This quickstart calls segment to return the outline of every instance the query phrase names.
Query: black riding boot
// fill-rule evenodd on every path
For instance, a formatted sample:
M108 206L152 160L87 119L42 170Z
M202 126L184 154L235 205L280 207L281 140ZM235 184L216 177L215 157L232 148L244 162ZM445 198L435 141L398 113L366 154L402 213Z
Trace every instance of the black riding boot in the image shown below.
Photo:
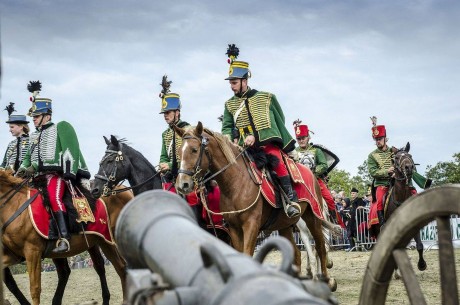
M292 218L300 215L300 207L297 202L298 201L297 194L292 188L292 186L291 181L289 176L282 176L284 177L279 177L282 189L286 194L290 202L288 203L287 204L286 213L289 218Z
M377 213L378 218L380 226L383 226L385 222L384 215L384 211L382 210L378 210Z
M54 212L55 217L59 230L61 238L60 240L59 238L58 244L56 248L51 251L54 253L60 253L67 252L70 250L70 246L69 242L70 236L65 219L64 214L62 211L56 211L58 212Z

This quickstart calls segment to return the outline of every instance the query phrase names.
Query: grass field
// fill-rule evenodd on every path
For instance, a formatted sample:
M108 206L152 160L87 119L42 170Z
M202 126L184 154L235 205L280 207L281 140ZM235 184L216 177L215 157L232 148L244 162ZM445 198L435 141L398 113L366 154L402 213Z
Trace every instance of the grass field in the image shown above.
M331 274L338 281L338 288L335 294L340 304L353 305L358 303L364 271L371 252L355 252L335 251L330 254L334 262L334 267L330 270ZM101 292L98 277L93 269L87 268L72 271L64 298L63 304L72 305L91 300L97 300L101 305ZM437 250L431 250L425 253L428 269L422 272L418 271L416 265L418 255L415 250L408 250L412 263L428 304L441 304L439 278L439 263ZM42 293L41 304L50 304L58 280L55 272L42 273ZM398 280L393 280L390 286L387 299L387 304L401 305L409 303L403 283ZM111 304L121 304L122 299L121 286L119 279L112 267L108 265L107 274L111 295ZM15 276L21 288L30 300L28 278L25 274ZM276 264L281 260L279 253L273 252L266 259L265 263ZM460 262L459 258L460 250L456 249L456 258L457 278L459 278ZM19 304L8 291L5 291L6 298L13 304Z

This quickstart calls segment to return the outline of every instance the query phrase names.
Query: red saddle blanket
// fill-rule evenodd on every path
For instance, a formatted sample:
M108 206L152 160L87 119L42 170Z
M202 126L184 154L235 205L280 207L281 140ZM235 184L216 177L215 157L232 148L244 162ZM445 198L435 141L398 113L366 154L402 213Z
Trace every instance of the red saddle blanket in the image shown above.
M95 218L95 222L88 222L86 226L85 234L95 234L104 238L107 243L111 244L115 244L113 236L110 227L110 222L106 206L102 199L97 199L95 210L93 212ZM35 229L43 238L48 239L49 225L50 216L43 203L42 196L40 195L29 205L28 209L31 221ZM38 191L34 189L30 189L28 198L32 197Z
M299 202L308 202L317 218L324 219L322 211L322 206L319 202L318 198L316 197L314 185L316 178L309 168L299 163L296 163L291 159L283 154L284 161L286 164L292 180L293 182L293 188L297 193ZM276 204L276 194L273 185L268 180L266 175L257 168L254 162L251 162L251 169L257 179L259 179L258 183L261 183L261 193L269 204L276 208L278 207Z

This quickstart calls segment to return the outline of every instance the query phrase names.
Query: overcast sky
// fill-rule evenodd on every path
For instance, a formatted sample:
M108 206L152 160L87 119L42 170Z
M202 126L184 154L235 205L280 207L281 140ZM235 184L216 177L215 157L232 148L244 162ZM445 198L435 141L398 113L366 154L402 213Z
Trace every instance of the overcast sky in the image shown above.
M128 139L132 146L144 154L154 165L158 164L161 147L161 134L167 127L160 112L159 84L164 73L173 81L172 92L180 93L182 104L182 118L195 126L200 119L210 129L221 131L217 117L223 113L224 102L233 95L227 82L228 66L225 53L228 43L235 43L240 49L240 60L248 61L253 75L249 83L252 88L274 93L283 107L287 126L293 133L292 122L298 117L314 131L313 142L323 144L341 158L338 168L354 174L375 147L371 137L371 116L378 116L378 123L386 125L390 144L401 147L410 141L415 162L420 163L418 170L425 173L426 166L453 159L452 155L460 151L460 30L460 1L313 1L301 0L219 1L215 0L195 1L130 1L122 0L100 1L2 0L0 4L0 22L2 57L1 110L10 102L15 102L19 113L24 113L30 108L29 95L26 86L29 80L41 80L43 87L41 96L53 99L53 121L68 120L78 132L81 148L93 175L106 148L102 136L114 134ZM6 123L0 135L1 156L11 138ZM7 117L6 111L1 111L4 121Z

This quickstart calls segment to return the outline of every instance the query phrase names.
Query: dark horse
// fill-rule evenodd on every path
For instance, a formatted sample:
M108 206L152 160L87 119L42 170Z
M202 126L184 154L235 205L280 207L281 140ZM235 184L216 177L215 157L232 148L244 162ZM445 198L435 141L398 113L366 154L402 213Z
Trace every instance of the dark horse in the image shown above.
M295 262L300 271L301 258L299 249L295 245L292 228L297 222L299 217L289 218L279 209L274 209L261 194L260 185L255 183L252 178L238 146L232 144L228 138L216 132L204 128L200 121L195 128L187 129L175 128L176 132L184 139L181 149L181 164L176 185L181 192L186 194L193 191L199 181L203 179L203 175L209 171L214 177L221 189L220 207L223 215L228 224L233 246L237 250L252 256L255 249L257 237L263 225L269 223L264 230L271 231L278 230L279 234L287 239L292 243L295 253ZM336 290L336 283L334 279L328 277L328 271L326 267L326 255L325 242L322 230L323 221L316 217L309 203L304 201L299 203L301 207L302 219L306 222L309 229L314 238L321 265L321 272L331 289ZM314 184L312 191L317 201L322 196L316 179L312 179ZM337 229L332 224L328 223L330 229Z
M394 155L393 159L394 175L390 183L390 188L386 198L384 198L385 205L384 214L385 220L388 220L398 207L402 205L406 199L410 197L415 193L415 189L410 184L415 168L415 164L409 151L411 146L408 142L405 147L399 150L393 147L392 148ZM423 271L428 267L423 257L423 244L419 233L414 236L416 244L416 248L419 255L419 260L417 266L420 271ZM397 278L399 277L398 272L394 274ZM377 230L378 233L381 230Z
M112 193L114 186L127 178L135 195L137 195L145 191L155 189L162 189L162 183L159 173L151 163L139 152L125 143L125 141L117 139L113 134L109 140L104 136L107 146L105 154L100 162L99 172L95 177L92 189L92 195L97 198L102 195ZM219 226L211 226L205 230L214 235L228 244L230 244L229 234ZM201 217L199 214L197 217Z
M26 260L30 283L30 291L32 299L32 303L36 305L40 303L41 281L41 263L47 242L35 230L27 212L21 212L4 230L2 237L2 241L5 248L4 251L3 262L5 267L15 264L23 258ZM75 255L89 249L89 251L99 251L98 246L103 251L105 255L112 263L120 277L123 290L125 292L125 262L121 257L115 245L111 245L107 243L100 237L94 234L90 234L86 236L80 235L73 235L70 241L71 247L71 251L61 254L50 254L49 257L54 259L57 258L65 259L58 261L66 264L65 258ZM2 212L0 216L1 223L5 223L27 200L28 192L28 187L17 188L22 184L22 179L13 177L10 172L4 171L0 171L0 198L7 198L2 204ZM113 230L119 213L121 209L129 200L133 198L132 193L126 193L119 196L112 196L106 201L107 209L111 222L111 229ZM63 273L59 275L59 283L64 285L62 289L64 288L67 281L70 270L63 265ZM58 300L55 293L55 298L53 298L53 304L60 304L62 297ZM108 304L108 299L106 300L104 304ZM104 280L100 280L105 282L105 275L103 275ZM99 258L95 257L97 263ZM105 295L104 298L110 297ZM18 189L16 193L13 192Z
M110 140L104 137L107 146L105 154L100 162L99 170L95 177L91 192L93 196L97 198L103 195L105 196L112 193L115 186L127 179L135 196L147 190L158 189L162 189L161 177L153 165L139 152L128 145L123 141L118 139L112 135Z

